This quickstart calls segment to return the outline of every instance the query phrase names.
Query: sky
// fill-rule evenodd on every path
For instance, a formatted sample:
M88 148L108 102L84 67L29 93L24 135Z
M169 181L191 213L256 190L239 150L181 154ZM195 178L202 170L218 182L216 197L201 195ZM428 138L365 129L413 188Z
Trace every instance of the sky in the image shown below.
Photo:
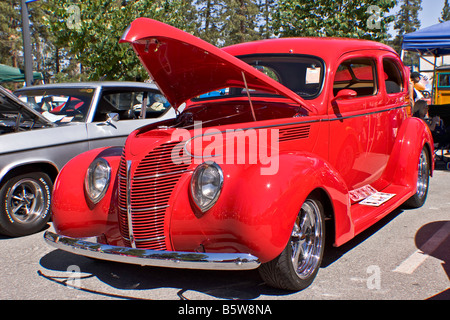
M439 23L439 19L441 15L442 10L444 6L444 0L422 0L422 11L419 12L419 18L421 22L421 29Z
M419 13L419 20L421 21L421 25L420 29L422 29L433 25L439 23L439 19L441 16L442 8L443 10L445 0L422 0L422 9ZM398 12L403 1L397 1L400 3L393 9L392 13ZM391 23L390 33L395 36L396 32L393 29L393 23Z

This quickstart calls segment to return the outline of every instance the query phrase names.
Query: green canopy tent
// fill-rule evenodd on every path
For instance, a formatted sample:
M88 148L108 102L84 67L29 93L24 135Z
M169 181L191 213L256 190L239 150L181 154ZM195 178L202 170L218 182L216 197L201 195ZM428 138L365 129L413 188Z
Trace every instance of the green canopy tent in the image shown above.
M2 64L0 64L0 83L7 82L24 82L25 80L25 75L23 70L6 65ZM43 76L42 73L38 72L33 72L33 79L34 81L39 80L43 80Z

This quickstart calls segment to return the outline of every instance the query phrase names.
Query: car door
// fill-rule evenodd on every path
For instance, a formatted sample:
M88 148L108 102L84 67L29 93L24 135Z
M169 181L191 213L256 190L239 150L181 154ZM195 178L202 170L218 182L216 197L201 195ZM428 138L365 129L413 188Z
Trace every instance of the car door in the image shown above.
M123 146L127 137L133 130L149 123L155 122L167 117L174 115L174 111L170 106L164 96L155 90L147 90L140 88L132 89L128 88L124 89L115 89L102 90L98 99L92 122L87 123L87 129L90 149L106 146Z
M381 96L379 90L376 58L365 53L353 53L342 56L334 73L334 78L329 106L330 136L330 144L329 161L342 176L348 186L349 190L354 190L371 184L374 180L374 175L379 169L373 152L375 133L371 126L372 117L370 113L370 109L381 102Z
M380 166L385 166L393 149L401 125L407 116L408 111L406 107L407 103L406 98L408 94L408 78L404 73L404 69L398 56L392 53L385 53L379 60L381 90L384 97L382 105L373 106L371 109L373 115L373 119L371 124L373 132L373 148L372 152L376 152L381 163Z

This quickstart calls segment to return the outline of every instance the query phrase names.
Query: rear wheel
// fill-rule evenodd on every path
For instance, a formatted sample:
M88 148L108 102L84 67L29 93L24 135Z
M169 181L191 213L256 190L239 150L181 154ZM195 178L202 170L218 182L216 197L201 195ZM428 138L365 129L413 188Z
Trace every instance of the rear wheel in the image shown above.
M10 178L0 189L0 198L1 202L0 211L0 233L9 236L22 236L31 234L42 230L50 218L50 203L51 199L52 183L50 179L46 174L39 172L32 172Z
M278 257L271 261L263 264L259 268L260 274L267 284L281 289L299 291L309 286L313 281L317 274L322 260L325 241L325 235L324 212L322 204L318 198L311 196L303 204L297 218L292 231L290 239L284 250Z
M419 157L418 170L418 177L416 185L416 193L410 198L405 202L405 206L412 208L418 208L422 206L425 202L427 197L429 185L430 167L430 160L427 150L423 148Z

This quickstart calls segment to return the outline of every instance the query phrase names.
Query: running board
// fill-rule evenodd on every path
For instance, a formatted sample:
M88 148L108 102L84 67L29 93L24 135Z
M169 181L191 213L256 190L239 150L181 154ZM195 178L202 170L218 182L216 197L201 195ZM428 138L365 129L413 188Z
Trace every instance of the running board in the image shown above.
M411 190L405 186L391 185L371 197L373 201L361 201L352 205L351 208L351 215L354 225L355 235L360 233L399 207L414 194L415 190ZM379 205L375 202L378 200L380 201Z

